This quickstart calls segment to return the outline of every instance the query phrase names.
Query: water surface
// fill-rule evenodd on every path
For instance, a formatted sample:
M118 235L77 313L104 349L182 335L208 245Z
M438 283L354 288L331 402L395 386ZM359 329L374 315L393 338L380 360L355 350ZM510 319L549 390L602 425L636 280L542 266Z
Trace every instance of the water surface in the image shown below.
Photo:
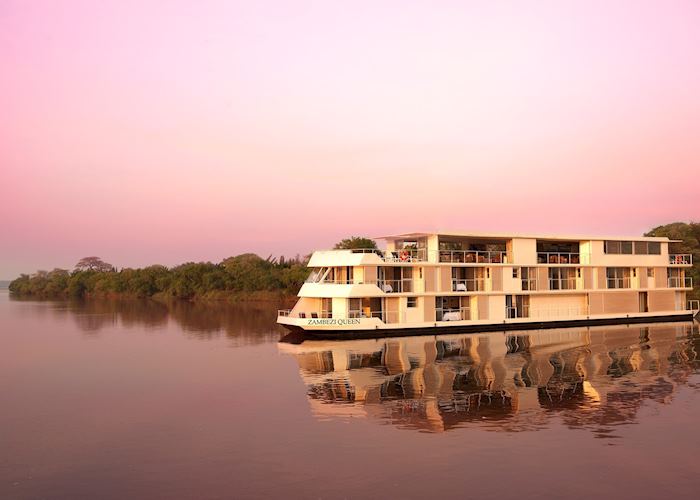
M696 497L700 482L697 465L700 406L700 338L696 324L684 323L350 341L306 341L300 344L279 343L285 332L274 324L276 305L215 306L180 303L165 305L147 301L40 302L11 300L0 291L0 498L406 498L439 497L517 498L613 496L623 498Z

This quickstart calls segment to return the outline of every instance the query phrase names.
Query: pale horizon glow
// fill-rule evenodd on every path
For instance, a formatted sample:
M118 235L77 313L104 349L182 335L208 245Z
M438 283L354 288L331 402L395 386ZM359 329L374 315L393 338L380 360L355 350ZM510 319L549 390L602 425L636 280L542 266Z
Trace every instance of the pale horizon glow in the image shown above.
M698 179L700 151L700 3L692 1L543 2L403 2L72 1L9 0L0 4L0 183L3 203L0 221L0 280L53 267L71 268L82 256L97 255L120 268L222 259L242 252L291 256L330 246L341 238L444 229L489 232L640 235L657 224L700 219Z

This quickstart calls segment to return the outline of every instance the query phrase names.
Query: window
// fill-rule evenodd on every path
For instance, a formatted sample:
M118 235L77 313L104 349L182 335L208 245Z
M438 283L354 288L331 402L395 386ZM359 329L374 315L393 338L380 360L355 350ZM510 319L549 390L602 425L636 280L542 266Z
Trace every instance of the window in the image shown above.
M654 272L654 268L647 268L647 277L650 278L654 278L655 274Z
M621 253L620 242L618 241L605 241L605 245L604 250L606 254L619 254Z
M641 255L648 255L646 254L656 255L660 255L660 242L655 242L637 241L633 242L629 241L604 241L604 252L607 254L623 254L628 255L632 254Z
M518 277L518 268L513 268L512 273L512 277L513 279L517 279Z
M357 318L362 317L362 299L358 298L349 298L349 318Z
M577 268L577 278L581 278L581 268Z
M407 300L407 307L409 308L413 308L417 307L417 297L408 297Z
M521 284L522 290L537 290L536 275L535 268L522 267L520 268Z
M576 288L575 277L575 272L573 268L560 267L562 268L549 268L548 272L549 276L549 284L550 290L563 290L574 289Z
M636 268L632 268L632 277L637 277L637 270Z
M421 266L419 269L419 279L423 279L423 269Z
M435 297L436 307L436 321L445 321L470 320L469 297L462 297L454 296L442 297L439 296Z
M630 268L621 268L615 267L613 268L606 268L607 288L611 289L630 288Z
M321 317L324 318L331 318L332 316L332 299L330 298L322 298L321 301Z

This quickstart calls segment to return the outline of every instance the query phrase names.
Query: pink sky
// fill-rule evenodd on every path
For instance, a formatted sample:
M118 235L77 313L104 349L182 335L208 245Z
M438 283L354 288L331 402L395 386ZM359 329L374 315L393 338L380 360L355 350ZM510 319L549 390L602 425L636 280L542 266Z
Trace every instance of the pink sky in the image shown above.
M700 3L694 1L476 2L353 2L59 1L3 0L0 6L0 184L3 203L0 221L0 279L12 278L21 272L72 266L81 256L98 255L119 267L219 259L246 251L291 255L329 246L350 234L372 235L442 228L502 232L638 234L656 225L677 220L700 220Z

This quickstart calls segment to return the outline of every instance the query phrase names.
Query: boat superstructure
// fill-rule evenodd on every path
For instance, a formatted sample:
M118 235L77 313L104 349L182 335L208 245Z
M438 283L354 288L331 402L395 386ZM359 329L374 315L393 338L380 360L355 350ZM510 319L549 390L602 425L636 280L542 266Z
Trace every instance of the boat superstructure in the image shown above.
M698 302L685 300L693 285L688 269L692 267L692 254L673 253L676 241L663 237L598 237L505 235L441 232L437 233L412 233L381 237L386 243L385 250L371 249L328 250L313 252L308 265L312 272L299 293L299 299L293 309L278 312L278 322L292 329L323 336L429 333L442 327L462 331L502 330L528 327L566 326L582 323L593 324L681 320L690 319L699 310Z

